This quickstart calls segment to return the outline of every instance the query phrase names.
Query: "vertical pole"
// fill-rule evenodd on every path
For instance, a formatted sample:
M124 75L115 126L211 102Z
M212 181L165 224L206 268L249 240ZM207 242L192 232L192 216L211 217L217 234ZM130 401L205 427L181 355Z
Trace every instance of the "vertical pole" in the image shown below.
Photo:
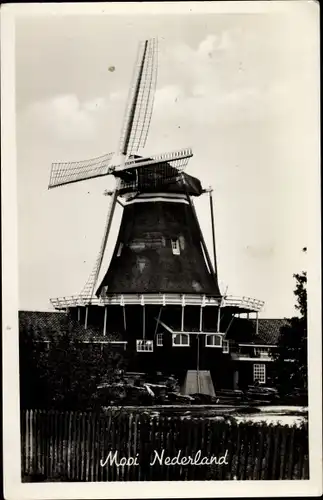
M77 318L79 322L80 320L80 307L78 307L77 314Z
M199 365L200 359L199 361L200 351L200 343L199 345L200 339L200 335L197 335L197 375L196 373L197 379L197 383L198 393L200 393L200 380L199 369Z
M107 306L105 306L104 309L104 319L103 332L103 336L107 335L106 334L106 330L107 316Z
M182 305L182 309L181 320L181 331L184 331L184 309L185 309L184 305Z
M210 187L209 193L210 209L211 215L212 235L213 252L214 260L214 271L217 276L217 267L216 252L215 233L214 213L213 204L212 190Z
M146 323L145 312L145 305L142 306L143 310L143 339L145 339L146 324L144 323Z
M218 309L217 324L217 331L219 334L220 330L220 316L221 310L221 306L220 303Z
M233 377L233 389L235 390L239 388L239 372L237 368L234 370Z
M87 329L88 323L88 306L86 306L85 315L85 329Z
M203 330L203 306L201 306L200 309L200 318L199 331L202 332Z
M258 310L256 313L256 336L258 336L259 323Z
M187 200L188 200L190 206L193 213L194 218L197 225L198 231L199 231L200 241L204 250L205 256L210 272L213 276L215 278L216 278L216 274L211 261L205 241L197 216L195 208L193 202L190 197L188 192L184 178L182 177L184 184L185 191Z
M123 317L124 329L126 332L127 327L126 326L126 315L125 306L122 307L123 311Z

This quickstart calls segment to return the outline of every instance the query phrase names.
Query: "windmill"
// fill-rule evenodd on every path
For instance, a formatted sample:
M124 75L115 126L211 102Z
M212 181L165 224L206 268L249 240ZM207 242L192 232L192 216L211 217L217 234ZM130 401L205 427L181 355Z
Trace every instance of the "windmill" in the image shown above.
M198 346L198 367L196 371L196 347L190 344L190 338L204 338L206 347L218 347L224 353L225 335L221 332L220 319L225 326L236 312L257 311L262 307L262 303L253 299L222 297L219 290L217 274L212 196L212 189L203 190L199 180L185 173L184 169L193 154L191 149L187 148L156 155L142 156L137 153L145 146L152 115L157 75L157 40L149 39L140 44L132 82L130 89L117 155L111 153L85 161L58 163L52 165L49 184L50 189L103 176L113 175L116 181L115 189L109 193L110 199L102 241L94 267L81 293L71 297L63 297L50 300L56 309L67 311L87 328L89 324L101 329L105 338L107 331L117 334L117 342L147 357L139 361L140 368L149 371L158 368L165 370L163 364L159 366L154 356L149 359L146 354L155 352L155 348L192 347L179 362L178 352L167 356L167 369L172 371L179 365L184 372L193 371L193 377L201 391L200 366L205 369L207 356L202 357ZM209 192L210 198L214 259L213 264L198 221L193 198ZM115 248L109 265L99 285L98 280L117 202L123 205L123 213ZM204 378L204 391L214 392L210 375L207 369ZM189 379L188 386L197 386Z
M135 194L140 188L139 182L144 183L146 173L147 181L149 172L146 168L154 164L155 172L159 171L159 177L155 180L156 184L168 181L179 175L192 155L191 149L185 149L153 156L149 158L135 156L139 149L144 148L148 134L153 108L157 74L157 39L145 40L140 44L133 79L128 98L125 117L120 139L118 152L121 162L115 165L112 161L116 153L110 153L85 161L53 163L50 176L49 189L108 175L113 175L116 179L116 188L109 193L111 197L102 241L95 265L81 293L81 297L88 301L93 297L110 231L117 200L120 193L127 194L131 193ZM138 172L141 168L143 173L138 180Z

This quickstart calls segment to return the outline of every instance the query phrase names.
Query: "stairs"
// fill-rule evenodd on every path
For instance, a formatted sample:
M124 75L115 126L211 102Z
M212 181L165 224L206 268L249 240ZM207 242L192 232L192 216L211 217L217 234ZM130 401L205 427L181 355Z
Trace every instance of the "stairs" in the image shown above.
M211 376L210 371L188 370L186 376L183 387L183 394L187 395L194 394L204 394L212 396L215 396L215 393L213 383Z

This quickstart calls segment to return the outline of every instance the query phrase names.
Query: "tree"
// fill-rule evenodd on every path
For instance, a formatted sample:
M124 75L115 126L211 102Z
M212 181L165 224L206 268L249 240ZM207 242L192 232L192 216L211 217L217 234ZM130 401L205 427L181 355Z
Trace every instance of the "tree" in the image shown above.
M295 389L307 390L307 295L307 272L303 272L293 275L296 281L294 293L296 300L295 306L299 313L299 316L292 317L281 329L277 352L275 354L275 365L276 381L281 394L283 395L291 392ZM306 252L306 248L303 248L303 252Z
M40 335L42 342L36 341L35 331L32 338L28 335L22 335L20 360L21 364L21 407L38 408L46 408L66 410L92 410L98 408L100 404L97 387L102 380L108 381L114 381L118 372L123 366L123 358L120 353L99 344L81 341L86 332L81 326L74 323L68 317L55 328L52 324L49 332L43 327ZM43 341L47 338L51 338L50 344ZM31 385L32 390L28 392L28 385Z
M47 387L46 380L42 377L39 369L38 362L43 353L44 349L47 345L40 343L34 343L31 337L28 334L20 336L19 355L20 391L20 405L22 409L37 409L46 406L45 399L46 401Z

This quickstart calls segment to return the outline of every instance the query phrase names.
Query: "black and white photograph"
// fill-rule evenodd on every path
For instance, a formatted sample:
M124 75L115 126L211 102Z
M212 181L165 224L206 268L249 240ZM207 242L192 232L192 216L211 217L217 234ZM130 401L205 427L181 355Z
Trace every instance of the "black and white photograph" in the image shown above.
M2 182L4 331L4 413L5 481L8 498L124 498L168 496L252 496L321 494L321 392L319 92L319 4L303 1L274 2L119 3L6 5L1 14L3 133Z

